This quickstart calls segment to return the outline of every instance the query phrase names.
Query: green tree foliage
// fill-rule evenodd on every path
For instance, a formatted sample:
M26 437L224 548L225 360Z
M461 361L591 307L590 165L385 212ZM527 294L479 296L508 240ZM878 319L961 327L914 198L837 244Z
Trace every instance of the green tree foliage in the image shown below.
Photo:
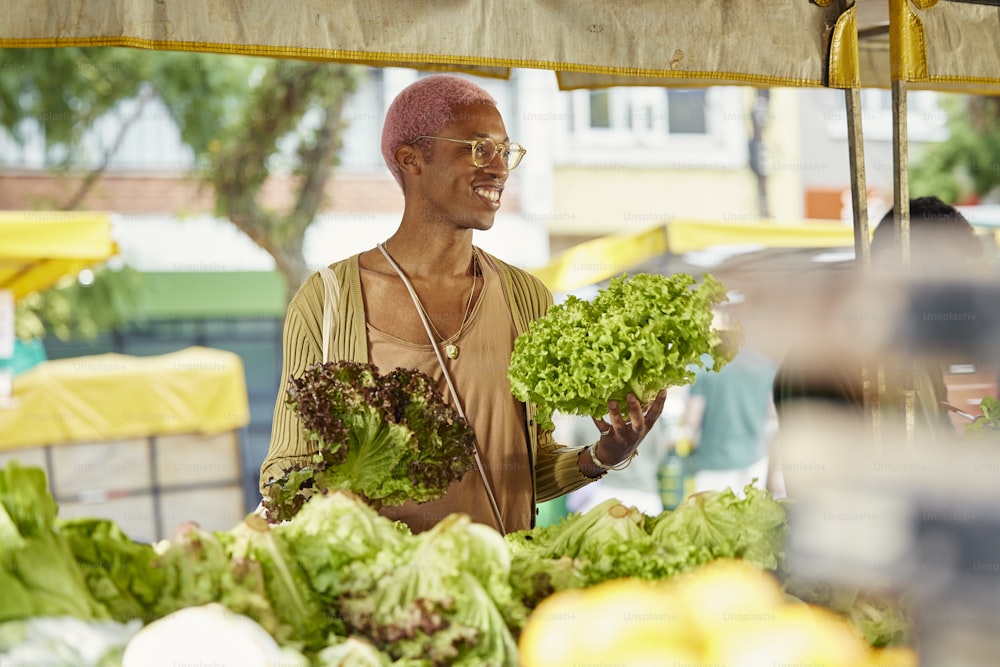
M195 156L195 172L215 193L215 214L228 218L274 259L287 284L289 298L309 274L302 252L305 232L326 202L323 197L342 145L343 106L354 91L364 69L337 64L201 53L152 51L106 47L46 49L0 49L0 125L18 142L24 143L31 122L36 121L44 134L47 166L54 171L85 174L81 186L57 207L75 209L88 189L99 179L131 123L140 118L143 106L158 98L179 127L181 139ZM128 99L136 102L102 155L88 154L82 139L96 120ZM292 203L286 210L272 210L261 203L261 191L276 169L285 166L294 179Z
M129 267L113 267L103 266L92 271L92 281L82 282L70 276L62 283L50 289L29 295L17 303L15 313L15 335L22 340L30 340L52 335L64 340L74 338L94 338L98 333L121 327L130 319L134 319L134 314L141 301L141 277L137 271Z
M943 142L927 146L910 170L911 196L936 195L949 202L965 201L973 197L986 197L1000 186L1000 97L986 96L945 96L941 104L948 114L949 139Z

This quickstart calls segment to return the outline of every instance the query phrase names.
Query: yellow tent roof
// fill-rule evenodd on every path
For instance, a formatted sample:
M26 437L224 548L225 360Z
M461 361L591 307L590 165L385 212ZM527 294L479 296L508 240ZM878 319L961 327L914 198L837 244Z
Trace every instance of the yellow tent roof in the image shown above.
M571 248L554 258L549 264L531 271L554 292L570 291L609 279L666 252L679 254L719 245L755 244L771 248L822 248L849 247L853 245L854 232L851 226L839 221L811 220L792 222L757 221L753 223L679 219L644 230L610 235L585 242Z
M15 301L31 293L49 288L67 275L73 275L83 269L108 259L117 253L117 247L111 237L111 222L109 214L48 211L0 212L0 288L13 291Z
M45 362L16 377L13 386L13 407L0 408L0 451L20 448L81 442L103 442L160 435L197 433L209 435L239 428L249 423L249 406L243 365L239 355L226 351L201 347L192 347L173 353L144 358L110 353Z
M530 270L553 292L566 292L593 285L630 271L667 252L677 255L721 246L752 246L793 249L853 248L855 231L844 221L811 219L782 222L771 220L731 222L714 220L672 219L664 223L644 230L623 232L592 239L569 248L552 259L548 264ZM1000 242L1000 231L990 230L996 242ZM990 224L976 224L989 230Z

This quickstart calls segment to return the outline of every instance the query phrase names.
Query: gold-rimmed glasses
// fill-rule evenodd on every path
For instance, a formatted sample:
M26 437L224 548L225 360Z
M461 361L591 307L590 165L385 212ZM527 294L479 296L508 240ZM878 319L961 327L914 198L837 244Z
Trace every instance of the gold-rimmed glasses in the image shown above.
M471 146L473 162L477 168L485 168L493 162L498 152L508 171L514 170L519 164L527 150L519 144L506 142L498 143L488 137L471 140L466 140L426 135L422 135L414 139L412 144L422 139L434 139L466 144Z

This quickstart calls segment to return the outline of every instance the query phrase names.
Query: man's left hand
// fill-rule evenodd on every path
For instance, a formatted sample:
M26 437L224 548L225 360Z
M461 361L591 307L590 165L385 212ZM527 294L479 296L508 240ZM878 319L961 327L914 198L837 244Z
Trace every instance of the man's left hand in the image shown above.
M666 399L666 389L660 391L648 406L642 406L634 394L627 395L628 420L623 416L619 402L615 400L609 401L607 418L592 418L601 435L596 448L597 456L603 464L612 467L632 457L640 444L661 414Z

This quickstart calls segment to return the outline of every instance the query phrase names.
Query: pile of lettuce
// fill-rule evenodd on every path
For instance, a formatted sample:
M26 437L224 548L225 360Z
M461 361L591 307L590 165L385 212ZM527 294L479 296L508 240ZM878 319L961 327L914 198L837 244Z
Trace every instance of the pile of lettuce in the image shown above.
M11 465L0 472L0 636L17 644L25 634L23 620L45 617L72 617L94 623L148 624L184 609L215 603L260 625L285 650L302 656L314 667L350 664L404 667L447 665L517 665L517 642L532 610L553 593L622 578L666 579L721 558L737 558L774 572L782 570L787 523L784 503L751 485L739 496L730 490L693 495L674 510L650 517L612 500L556 524L501 536L493 528L472 522L466 514L452 514L424 533L413 534L404 524L387 519L353 493L337 491L316 495L289 521L275 524L253 513L228 531L206 530L193 523L181 524L171 538L152 545L134 542L105 519L59 519L42 470ZM905 619L891 602L857 596L830 605L851 618L872 643L889 644L905 639ZM122 632L134 633L134 625L122 625Z
M642 403L648 403L664 388L689 384L694 380L694 368L704 366L703 355L711 355L715 371L732 359L732 349L724 345L719 333L712 328L714 306L727 300L724 284L707 274L700 287L690 274L659 275L639 273L631 277L618 276L590 302L571 295L562 303L553 305L543 317L531 323L528 330L516 339L508 373L513 394L520 400L533 402L538 408L538 423L550 426L553 411L596 417L606 414L608 400L617 400L623 405L628 394L633 392Z
M767 492L748 485L742 498L729 489L692 495L675 509L650 517L611 498L582 514L573 514L555 525L512 533L506 536L512 552L512 569L519 595L529 605L559 590L591 586L613 579L631 577L653 580L667 578L719 558L739 558L774 572L783 564L787 517L784 507Z
M69 616L86 620L112 620L113 612L92 594L84 563L78 562L71 541L56 528L58 506L48 490L47 479L43 470L11 463L0 469L0 592L0 622L40 616ZM96 578L108 581L111 589L116 587L115 580L120 572L109 568L107 572L96 573ZM132 614L127 612L121 620L127 620Z
M345 361L316 364L291 380L286 401L300 421L306 437L318 447L311 463L289 467L282 477L269 483L264 505L271 521L289 520L313 494L330 490L345 490L384 505L399 505L408 500L426 502L442 497L451 483L460 479L473 468L475 443L472 429L451 405L446 404L433 379L418 370L398 368L382 375L374 365Z

